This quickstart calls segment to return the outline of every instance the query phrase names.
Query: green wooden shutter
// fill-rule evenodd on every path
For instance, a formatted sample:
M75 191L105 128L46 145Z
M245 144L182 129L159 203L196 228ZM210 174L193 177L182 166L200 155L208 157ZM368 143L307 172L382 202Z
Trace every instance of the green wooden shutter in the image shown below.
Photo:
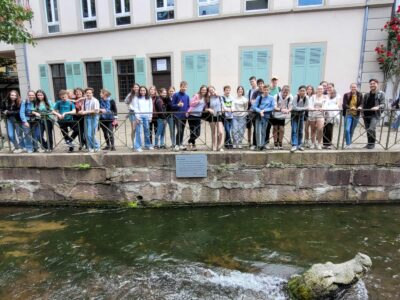
M316 86L321 82L322 76L322 70L323 52L323 48L319 47L311 47L313 48L309 48L308 55L308 64L306 72L306 82L311 85Z
M108 90L111 94L114 99L116 97L115 92L115 86L114 75L113 64L112 60L103 60L102 63L102 75L103 87Z
M48 65L44 64L40 64L39 67L39 68L40 88L48 95L50 95L50 91L49 76L49 70Z
M303 48L293 48L292 51L292 65L291 84L291 88L293 91L297 91L298 87L301 85L308 84L306 83L307 59L307 48L301 47Z
M246 87L249 83L249 78L254 75L257 79L261 78L266 82L268 82L269 66L269 51L266 49L244 49L241 51L240 62L241 67L240 74L240 84Z
M136 58L134 61L135 77L135 81L140 85L146 86L147 82L146 77L146 69L145 58Z
M188 86L187 95L191 96L198 92L201 85L209 85L209 57L208 53L185 53L182 58L183 70L183 80L188 81Z
M74 89L78 87L83 88L84 88L83 73L83 67L81 63L79 62L66 62L65 65L65 72L67 88L70 89Z

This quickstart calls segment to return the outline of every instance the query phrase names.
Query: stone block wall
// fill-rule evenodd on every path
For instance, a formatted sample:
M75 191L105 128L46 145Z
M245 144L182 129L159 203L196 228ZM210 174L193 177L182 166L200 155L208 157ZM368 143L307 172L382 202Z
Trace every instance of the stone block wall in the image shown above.
M278 152L262 153L246 152L208 153L208 178L175 178L175 153L121 154L101 154L1 155L0 160L0 204L79 205L143 206L149 207L193 205L254 204L309 203L349 203L372 202L391 202L400 201L400 152L360 152L353 151L311 152L299 153Z

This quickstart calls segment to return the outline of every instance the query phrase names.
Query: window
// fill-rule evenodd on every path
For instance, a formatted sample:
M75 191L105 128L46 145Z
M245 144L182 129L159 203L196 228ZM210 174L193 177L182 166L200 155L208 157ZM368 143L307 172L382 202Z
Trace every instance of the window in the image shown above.
M59 91L67 88L66 81L64 64L52 64L54 65L50 65L52 77L53 86L54 94L54 100L59 99L58 95Z
M87 62L86 65L87 85L88 87L92 87L94 89L94 93L95 97L99 99L100 95L100 91L103 87L102 77L102 73L101 62L99 61L97 62Z
M119 26L124 25L128 25L131 23L130 8L130 0L115 0L115 9L116 25Z
M119 98L120 101L124 101L125 97L130 93L131 88L135 82L134 66L134 62L133 59L129 59L131 60L121 60L117 61L118 82Z
M156 0L156 20L159 21L173 20L174 18L174 0Z
M298 0L298 6L306 6L321 5L323 4L323 0Z
M247 0L246 3L246 8L245 6L246 11L252 11L263 10L267 10L268 8L268 0Z
M96 14L95 0L82 0L82 10L83 28L86 29L92 29L97 27Z
M219 0L198 0L198 11L199 16L203 16L218 15L219 13Z
M46 10L47 21L48 33L56 33L60 31L59 24L58 15L57 0L45 0L45 12Z

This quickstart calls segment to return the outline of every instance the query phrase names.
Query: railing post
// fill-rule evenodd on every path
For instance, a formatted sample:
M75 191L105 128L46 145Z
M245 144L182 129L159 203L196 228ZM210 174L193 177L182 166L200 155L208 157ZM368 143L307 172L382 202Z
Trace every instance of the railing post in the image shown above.
M393 115L393 111L390 110L389 124L388 127L387 136L385 150L388 150L389 143L391 130L392 121Z

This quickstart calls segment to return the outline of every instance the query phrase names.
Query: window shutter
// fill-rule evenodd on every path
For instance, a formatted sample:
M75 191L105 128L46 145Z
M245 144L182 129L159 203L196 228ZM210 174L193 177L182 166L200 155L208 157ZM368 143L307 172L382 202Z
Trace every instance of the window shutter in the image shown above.
M49 69L48 65L44 64L40 64L39 67L40 89L41 88L48 96L52 95L50 93L49 74Z
M114 98L116 97L115 90L114 72L113 68L113 64L112 60L102 60L102 74L103 88L107 89L111 94L111 97Z
M146 73L145 58L137 58L134 60L135 74L135 79L138 84L146 86L147 82L146 77Z

